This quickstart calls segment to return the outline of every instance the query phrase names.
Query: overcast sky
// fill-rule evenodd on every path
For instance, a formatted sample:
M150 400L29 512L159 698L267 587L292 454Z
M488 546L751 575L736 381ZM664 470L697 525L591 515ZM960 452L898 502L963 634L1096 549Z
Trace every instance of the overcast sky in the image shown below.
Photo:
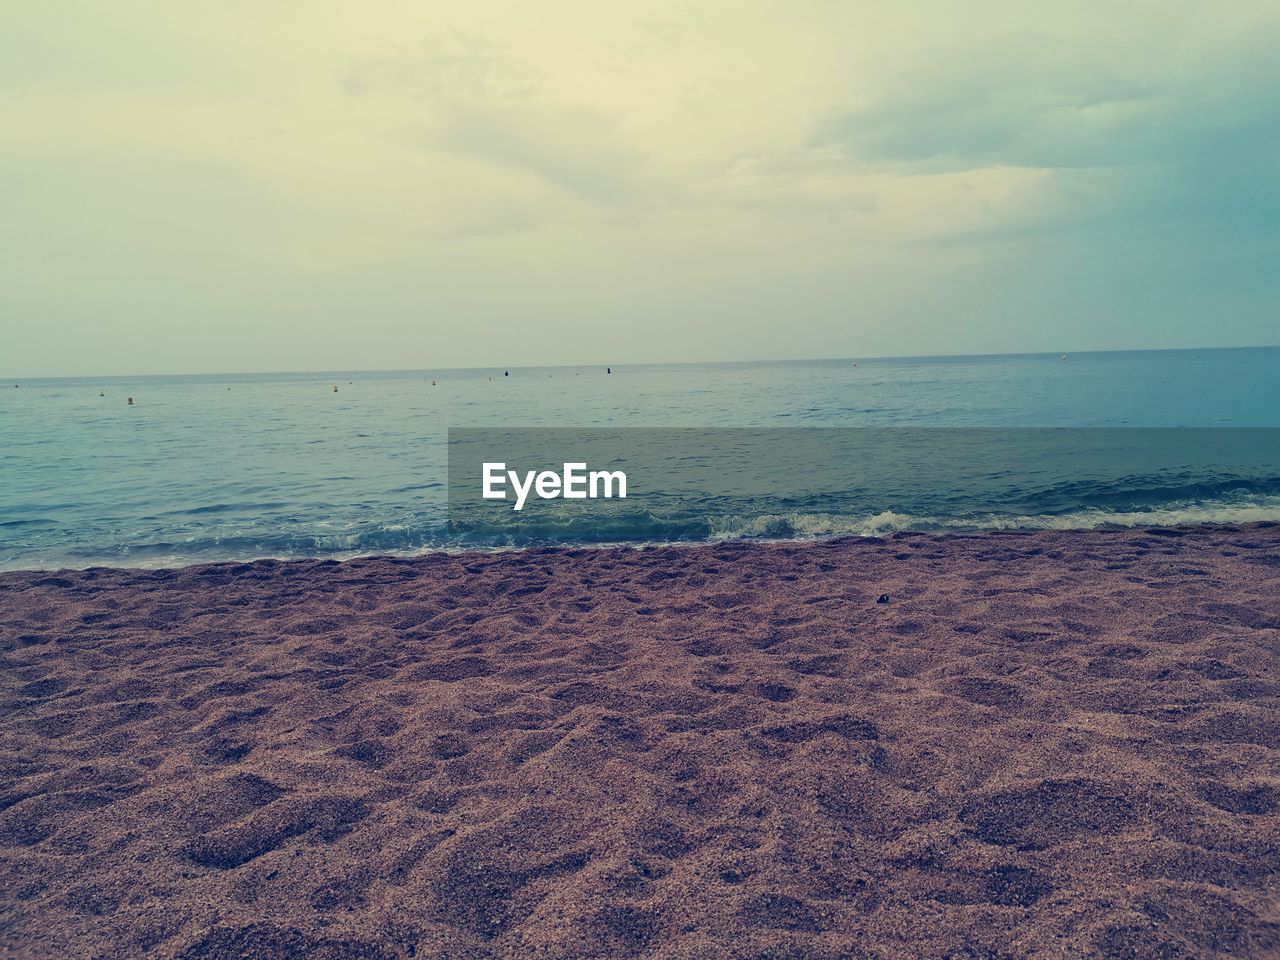
M0 17L0 372L23 376L747 359L1269 344L1280 342L1280 18L1274 3L839 2L835 0L582 2L227 0L216 3L57 1L8 5Z

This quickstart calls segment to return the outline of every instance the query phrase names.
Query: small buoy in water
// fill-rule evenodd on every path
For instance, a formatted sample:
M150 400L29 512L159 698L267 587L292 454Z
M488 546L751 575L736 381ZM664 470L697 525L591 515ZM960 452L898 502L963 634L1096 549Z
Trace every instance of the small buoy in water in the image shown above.
M100 391L100 397L104 397L106 396L105 391Z
M132 397L128 397L127 400L127 405L134 405L134 400Z
M338 387L335 383L335 385L333 385L333 392L338 392Z
M877 604L886 604L890 602L890 598L888 594L880 594L877 599Z
M607 374L611 374L611 367L607 367L606 372Z
M1065 361L1069 357L1065 354L1063 354L1060 359Z
M433 379L431 382L432 384L432 386L436 386L436 380Z
M504 377L510 376L509 375L509 370L505 370L504 373Z

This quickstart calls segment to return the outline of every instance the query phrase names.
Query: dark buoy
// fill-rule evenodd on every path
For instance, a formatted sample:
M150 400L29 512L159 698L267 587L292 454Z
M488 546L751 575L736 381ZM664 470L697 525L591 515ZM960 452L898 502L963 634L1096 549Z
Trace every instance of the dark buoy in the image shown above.
M611 374L611 367L607 367L607 371L606 369L607 374Z
M100 397L104 397L106 396L105 391L100 391Z
M134 400L132 397L128 397L127 400L127 405L134 405Z
M333 392L337 393L338 391L338 387L335 383L335 385L333 385Z
M510 376L509 375L509 370L505 370L504 373L504 377Z
M880 594L877 599L877 604L886 604L890 602L890 596L887 594Z
M432 386L436 386L436 380L433 379L431 382Z

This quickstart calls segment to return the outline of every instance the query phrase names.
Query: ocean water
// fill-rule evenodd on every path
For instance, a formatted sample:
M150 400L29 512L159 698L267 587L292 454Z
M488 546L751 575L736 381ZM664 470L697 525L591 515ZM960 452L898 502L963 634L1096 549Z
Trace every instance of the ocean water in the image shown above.
M821 361L580 367L339 373L23 380L0 389L0 569L98 566L159 566L271 556L345 556L544 542L642 542L735 537L813 537L915 530L1123 526L1280 519L1280 473L1265 456L1242 472L1240 463L1201 458L1187 471L1155 469L1078 483L1058 451L1046 449L1032 489L1000 470L983 479L983 508L976 510L957 479L931 478L932 496L903 498L893 485L861 486L857 497L790 497L781 509L776 499L687 500L679 526L632 516L603 535L573 529L499 537L462 534L448 525L448 429L454 427L625 429L629 427L764 428L1280 428L1280 347L1247 349Z

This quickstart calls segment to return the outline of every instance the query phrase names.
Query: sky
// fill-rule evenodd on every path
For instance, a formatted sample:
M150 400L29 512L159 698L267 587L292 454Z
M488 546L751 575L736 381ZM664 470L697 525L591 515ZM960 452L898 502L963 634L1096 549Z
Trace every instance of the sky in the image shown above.
M149 0L9 4L0 16L0 373L28 376L653 362L1278 344L1280 339L1280 9L1272 2L836 2L832 0L668 0L579 2L234 0L198 5Z

